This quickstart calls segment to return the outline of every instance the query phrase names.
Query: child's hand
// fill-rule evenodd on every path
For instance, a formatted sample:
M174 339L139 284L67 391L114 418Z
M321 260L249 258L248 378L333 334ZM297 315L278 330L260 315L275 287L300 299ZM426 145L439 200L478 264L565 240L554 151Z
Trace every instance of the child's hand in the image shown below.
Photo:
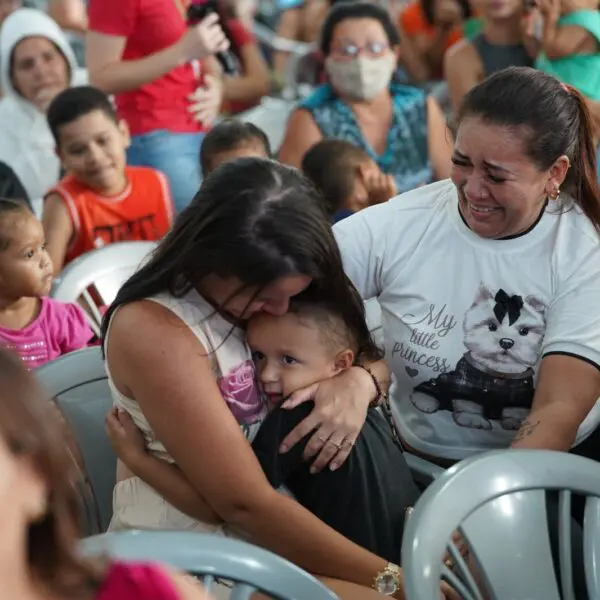
M391 198L397 195L397 189L393 176L382 173L378 167L374 165L361 170L363 181L368 194L369 205L379 204L387 201Z
M127 412L121 409L115 407L106 415L105 426L105 430L113 448L118 457L128 466L132 465L146 455L144 438L141 432L135 424Z
M561 12L561 0L536 0L539 8L539 12L546 22L555 23L559 20Z

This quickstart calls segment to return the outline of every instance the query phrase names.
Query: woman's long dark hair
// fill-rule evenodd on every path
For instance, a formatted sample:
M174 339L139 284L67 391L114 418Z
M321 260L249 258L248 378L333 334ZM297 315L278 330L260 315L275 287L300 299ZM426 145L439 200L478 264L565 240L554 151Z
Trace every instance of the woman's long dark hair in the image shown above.
M304 274L312 279L311 290L321 298L338 298L347 293L348 280L343 271L341 257L328 220L319 200L319 195L310 182L297 170L267 159L241 158L222 165L207 177L191 204L180 214L173 228L160 244L148 262L124 284L102 321L102 336L104 340L111 316L119 306L144 299L164 291L181 298L209 275L237 278L243 286L261 288L283 277Z
M585 100L577 90L563 84L556 78L529 67L511 67L490 76L467 93L458 114L457 124L468 117L475 116L492 125L514 128L516 136L520 128L524 133L524 148L527 155L540 170L548 170L563 154L569 158L570 166L563 187L593 224L596 230L600 233L600 189L597 178L596 151L593 137L594 131L592 119Z

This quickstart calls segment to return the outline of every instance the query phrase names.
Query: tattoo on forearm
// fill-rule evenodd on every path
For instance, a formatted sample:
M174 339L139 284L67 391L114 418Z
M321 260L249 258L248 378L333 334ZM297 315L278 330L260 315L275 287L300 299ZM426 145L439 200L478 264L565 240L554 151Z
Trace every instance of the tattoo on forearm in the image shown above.
M515 437L513 443L521 441L529 436L533 433L540 423L539 420L533 423L526 419L522 424Z

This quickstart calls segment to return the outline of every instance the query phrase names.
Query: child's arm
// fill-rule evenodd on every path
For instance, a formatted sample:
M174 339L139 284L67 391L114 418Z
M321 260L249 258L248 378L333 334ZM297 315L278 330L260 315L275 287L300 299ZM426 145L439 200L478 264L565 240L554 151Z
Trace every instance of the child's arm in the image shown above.
M143 436L129 415L123 410L113 408L106 418L106 432L119 459L125 463L133 473L154 489L177 509L193 518L206 523L220 524L223 520L218 516L194 488L177 466L152 456L145 451Z
M47 250L53 263L55 276L59 274L63 267L65 259L66 253L74 233L74 229L72 221L64 201L58 194L50 193L46 198L44 203L43 216L42 221L47 244Z
M86 347L94 339L94 333L89 324L88 318L81 307L72 303L65 304L59 303L54 303L54 308L59 326L56 332L59 343L61 354L66 354Z
M561 0L539 0L540 12L544 20L543 26L542 49L549 60L554 60L581 53L593 53L597 51L597 42L592 34L578 25L570 25L558 26L561 10Z

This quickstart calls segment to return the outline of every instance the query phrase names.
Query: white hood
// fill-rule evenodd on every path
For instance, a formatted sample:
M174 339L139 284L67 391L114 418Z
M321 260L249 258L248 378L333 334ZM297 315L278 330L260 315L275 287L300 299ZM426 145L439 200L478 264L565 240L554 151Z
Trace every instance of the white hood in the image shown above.
M25 38L35 36L44 37L52 41L62 52L70 66L71 78L71 85L79 85L85 83L86 78L78 68L74 55L67 38L55 21L43 12L35 9L23 8L12 13L4 22L0 30L0 81L4 97L0 102L0 159L11 166L19 178L33 201L40 198L58 181L60 170L60 163L54 152L54 144L44 115L31 103L27 101L15 91L9 76L12 51L17 44Z
M71 85L74 85L73 79L77 70L76 59L66 36L55 21L42 11L28 8L22 8L10 14L3 24L0 30L0 84L5 95L18 95L12 85L9 74L12 51L21 40L28 37L44 37L50 40L59 48L69 64L72 78Z

